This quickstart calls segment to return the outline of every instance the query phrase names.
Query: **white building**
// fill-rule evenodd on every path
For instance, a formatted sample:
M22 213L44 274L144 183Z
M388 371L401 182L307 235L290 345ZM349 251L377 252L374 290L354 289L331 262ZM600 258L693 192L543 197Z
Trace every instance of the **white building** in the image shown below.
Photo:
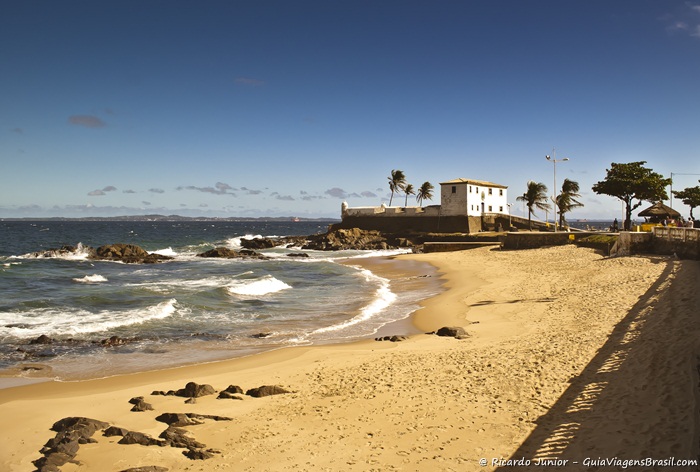
M460 178L441 183L441 216L480 216L486 213L508 214L507 186L485 181Z

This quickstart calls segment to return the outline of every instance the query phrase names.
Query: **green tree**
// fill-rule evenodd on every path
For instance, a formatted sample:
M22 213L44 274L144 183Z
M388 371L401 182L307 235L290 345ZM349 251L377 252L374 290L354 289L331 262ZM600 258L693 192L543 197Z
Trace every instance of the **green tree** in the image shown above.
M388 178L391 195L389 206L393 205L392 204L394 193L402 190L406 184L406 178L404 173L400 170L392 170L391 174Z
M420 207L423 200L430 200L434 197L432 192L434 188L432 184L426 181L421 186L418 190L416 195L416 199Z
M644 201L653 203L668 199L665 188L671 184L671 178L665 178L651 169L644 167L646 160L628 163L612 163L611 168L607 170L606 178L593 185L592 189L595 193L608 195L620 199L625 205L625 213L624 230L631 230L631 217L632 211L642 205ZM638 200L635 204L632 200Z
M532 230L531 221L531 215L535 214L534 208L541 210L546 210L550 208L548 201L547 192L548 190L545 184L532 181L527 181L527 190L523 195L516 198L517 201L525 202L528 208L528 219L529 229Z
M568 178L563 181L561 192L556 198L556 203L559 213L559 224L562 228L565 224L565 213L571 212L573 209L585 206L577 199L582 197L578 192L580 190L578 182L570 180Z
M693 210L694 208L700 206L700 186L696 186L694 187L690 187L680 191L674 191L672 192L675 197L681 199L684 204L690 206L690 218L694 221Z
M409 183L408 183L404 185L405 201L405 207L407 206L407 202L409 194L410 195L415 195L415 191L413 185Z

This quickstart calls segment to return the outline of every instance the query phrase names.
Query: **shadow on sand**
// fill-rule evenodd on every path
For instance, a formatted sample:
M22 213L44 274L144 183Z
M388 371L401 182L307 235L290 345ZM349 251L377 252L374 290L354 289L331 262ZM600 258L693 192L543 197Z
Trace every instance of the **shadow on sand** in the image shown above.
M659 278L614 329L606 342L578 377L573 378L570 385L549 411L536 421L537 426L510 458L531 460L531 470L542 469L535 464L546 459L559 459L558 467L548 467L548 470L623 470L593 461L618 458L622 460L655 459L698 459L697 415L698 361L700 336L700 262L670 260ZM662 470L666 468L643 467L636 470ZM496 470L513 470L505 466ZM676 470L696 470L690 467Z

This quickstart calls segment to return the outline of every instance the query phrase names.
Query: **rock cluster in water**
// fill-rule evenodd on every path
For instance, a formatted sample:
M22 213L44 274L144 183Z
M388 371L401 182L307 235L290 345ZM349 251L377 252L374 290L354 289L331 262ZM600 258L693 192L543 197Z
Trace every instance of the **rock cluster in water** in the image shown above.
M86 246L63 246L57 249L50 249L43 251L39 251L29 254L30 257L41 258L57 257L86 254L88 260L98 260L115 261L127 263L155 263L174 259L173 257L157 254L149 253L138 245L117 243L119 244L114 244L104 245L97 248Z
M293 236L274 238L265 238L241 239L242 250L238 251L224 247L218 247L196 255L200 258L245 258L266 259L267 257L256 250L282 246L289 248L298 247L304 250L336 251L341 250L380 250L415 247L419 243L410 237L388 234L373 230L353 229L337 229L326 233L307 236ZM81 246L65 246L29 253L28 257L41 258L62 257L84 255L90 260L116 261L126 263L156 263L174 259L173 257L148 252L139 246L133 244L116 243L101 246L97 248ZM307 257L306 253L292 253L289 257Z
M356 228L350 229L339 229L320 234L303 237L295 236L291 237L269 238L241 239L241 244L244 248L253 249L261 249L280 246L291 247L299 247L304 250L336 251L341 250L381 250L412 247L417 243L412 238L405 236L399 236L374 230L364 230Z

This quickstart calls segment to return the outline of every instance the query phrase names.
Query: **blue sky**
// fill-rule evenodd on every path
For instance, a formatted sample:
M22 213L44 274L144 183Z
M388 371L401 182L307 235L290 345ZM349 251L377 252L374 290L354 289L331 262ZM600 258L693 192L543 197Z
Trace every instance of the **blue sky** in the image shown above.
M324 1L164 1L66 2L19 1L5 2L0 20L0 217L97 216L156 213L195 216L269 216L338 217L343 199L353 206L378 205L389 200L387 178L392 169L401 169L416 187L428 180L437 187L433 203L439 203L439 182L464 177L507 184L514 215L524 211L515 201L531 179L553 186L553 165L544 158L556 148L556 157L571 160L557 165L557 186L567 177L580 183L584 206L568 218L620 218L620 200L592 193L591 186L603 178L611 162L642 161L667 177L674 172L674 190L697 185L700 171L700 0L602 0ZM687 216L688 210L676 200L673 205Z

